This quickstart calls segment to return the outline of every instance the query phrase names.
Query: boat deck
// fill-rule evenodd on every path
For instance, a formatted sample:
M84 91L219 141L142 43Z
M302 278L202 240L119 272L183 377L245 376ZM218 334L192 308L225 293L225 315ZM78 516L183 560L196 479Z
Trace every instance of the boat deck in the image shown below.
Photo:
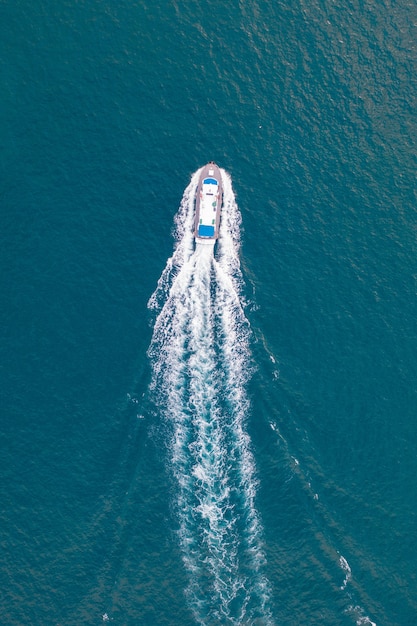
M195 234L196 240L201 241L213 240L217 239L220 220L220 214L222 203L222 186L220 170L217 165L213 163L209 163L202 169L196 193L196 211Z

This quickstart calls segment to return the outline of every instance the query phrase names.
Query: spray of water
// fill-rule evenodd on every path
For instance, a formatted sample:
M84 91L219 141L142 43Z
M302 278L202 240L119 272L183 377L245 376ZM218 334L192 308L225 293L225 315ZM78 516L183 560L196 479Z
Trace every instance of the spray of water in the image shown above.
M263 572L262 528L255 504L256 484L254 461L245 424L249 407L246 388L251 368L249 341L249 326L242 307L242 278L238 257L240 216L233 192L230 177L222 170L224 197L220 233L215 257L212 245L195 245L193 236L194 194L199 175L197 170L185 192L176 219L176 244L174 254L168 261L148 306L157 314L149 352L153 373L151 391L161 410L169 436L169 456L170 472L174 480L173 503L179 524L179 540L189 580L186 594L197 623L248 624L272 624L268 582Z

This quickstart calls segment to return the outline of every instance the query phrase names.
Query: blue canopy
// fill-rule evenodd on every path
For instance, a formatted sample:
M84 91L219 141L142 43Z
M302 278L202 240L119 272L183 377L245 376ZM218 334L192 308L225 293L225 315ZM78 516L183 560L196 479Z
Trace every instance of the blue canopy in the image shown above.
M218 185L218 181L216 179L212 178L207 178L203 180L203 184L211 184Z
M198 236L201 237L214 237L215 231L215 230L214 226L210 225L205 225L201 224L198 228Z

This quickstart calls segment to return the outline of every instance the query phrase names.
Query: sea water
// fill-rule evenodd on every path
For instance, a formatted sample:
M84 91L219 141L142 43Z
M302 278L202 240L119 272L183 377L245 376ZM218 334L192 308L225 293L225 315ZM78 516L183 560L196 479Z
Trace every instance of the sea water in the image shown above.
M6 625L153 624L276 624L409 626L416 622L416 345L416 92L415 9L411 3L260 2L125 2L3 2L1 6L1 294L1 516L0 621ZM221 236L214 250L195 248L192 238L192 194L199 168L213 158L221 167L226 191Z

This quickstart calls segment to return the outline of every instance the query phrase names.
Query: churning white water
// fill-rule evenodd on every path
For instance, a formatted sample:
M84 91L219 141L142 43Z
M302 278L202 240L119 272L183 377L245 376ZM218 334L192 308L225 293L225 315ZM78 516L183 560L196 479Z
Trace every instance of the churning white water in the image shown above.
M246 387L251 368L248 325L241 302L242 279L239 261L239 237L240 215L232 189L230 177L222 170L224 198L219 238L215 256L213 246L200 244L195 247L193 233L194 211L194 193L200 172L195 173L185 191L176 219L176 246L173 256L168 261L148 306L157 313L149 354L153 369L151 390L159 405L169 433L169 469L174 478L174 507L179 523L179 539L183 560L189 576L187 597L197 623L248 624L272 624L268 584L263 572L262 527L255 507L256 485L254 461L245 424L249 408Z

